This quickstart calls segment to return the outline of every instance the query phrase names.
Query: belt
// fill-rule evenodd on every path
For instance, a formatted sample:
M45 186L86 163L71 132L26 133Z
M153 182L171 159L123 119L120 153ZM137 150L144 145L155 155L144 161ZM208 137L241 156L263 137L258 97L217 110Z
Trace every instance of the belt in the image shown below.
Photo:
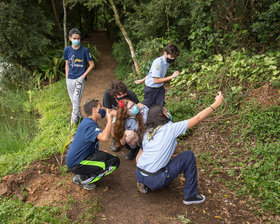
M156 176L160 174L165 171L165 167L162 168L156 172L152 173L144 170L138 167L137 168L138 170L143 173L150 176Z
M164 86L156 87L145 86L147 85L144 86L151 89L159 89L163 87Z

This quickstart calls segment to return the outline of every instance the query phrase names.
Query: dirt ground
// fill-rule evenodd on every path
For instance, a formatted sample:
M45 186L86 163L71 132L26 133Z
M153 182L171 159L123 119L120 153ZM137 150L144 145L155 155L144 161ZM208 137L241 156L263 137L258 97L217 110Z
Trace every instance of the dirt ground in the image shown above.
M44 161L35 161L21 173L7 176L2 179L0 183L0 195L6 195L15 194L24 201L33 203L36 205L55 205L59 206L67 204L70 198L75 200L66 213L70 219L76 220L82 214L87 212L90 206L97 205L98 209L92 223L140 224L177 223L188 223L188 219L193 223L204 223L209 224L220 223L247 223L245 224L266 223L267 217L262 217L256 216L250 208L251 197L242 198L238 197L233 193L227 189L223 182L218 182L210 178L201 167L198 160L198 177L199 191L207 196L205 203L197 205L186 206L182 203L183 197L183 184L184 180L183 176L179 176L170 186L164 189L151 192L145 195L139 193L136 189L136 180L134 175L135 169L135 161L128 161L124 159L127 152L124 148L121 151L116 153L119 157L121 161L119 168L113 173L98 181L96 190L88 191L83 189L72 182L73 174L69 172L63 177L54 157ZM112 51L111 44L104 32L95 32L88 41L96 45L101 54L100 60L95 70L88 75L88 78L82 99L82 103L87 99L93 97L102 100L104 91L109 85L114 78L114 71L116 64L112 57ZM100 144L100 149L109 152L110 141L109 142ZM101 128L104 128L105 120L99 123ZM191 148L195 153L202 149ZM178 147L177 152L183 150L183 147ZM198 141L191 138L187 141Z

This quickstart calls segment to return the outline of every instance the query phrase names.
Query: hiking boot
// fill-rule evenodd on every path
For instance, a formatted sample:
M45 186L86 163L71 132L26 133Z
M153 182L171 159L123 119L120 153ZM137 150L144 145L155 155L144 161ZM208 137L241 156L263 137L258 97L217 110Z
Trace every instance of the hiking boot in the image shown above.
M135 149L131 149L129 145L127 143L126 146L127 147L129 151L125 157L126 160L130 160L134 159L137 155L139 151L140 147L137 146Z
M96 188L96 184L95 183L92 183L88 184L84 184L83 187L85 190L92 190Z
M115 144L115 142L113 138L112 141L110 148L112 150L110 151L117 152L119 151L121 147L117 147Z
M196 204L203 203L205 201L206 197L204 195L200 195L198 194L192 198L184 198L183 203L186 205Z
M72 180L73 180L74 183L80 186L83 186L81 178L81 175L75 175Z
M143 184L139 182L137 182L137 190L142 193L145 194L148 192L148 188Z

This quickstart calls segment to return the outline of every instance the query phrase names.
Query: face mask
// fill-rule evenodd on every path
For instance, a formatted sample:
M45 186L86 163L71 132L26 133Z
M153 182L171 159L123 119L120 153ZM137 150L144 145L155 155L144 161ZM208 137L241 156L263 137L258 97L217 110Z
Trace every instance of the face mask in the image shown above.
M78 46L80 44L80 40L78 40L72 39L71 41L74 46Z
M168 114L170 120L172 121L173 120L172 116L168 111L167 115Z
M101 115L101 118L104 118L106 114L106 110L102 109L99 109L98 113Z
M127 96L123 96L115 99L117 99L117 101L118 101L122 100L126 98L127 98Z
M167 57L166 60L166 62L170 64L174 62L175 60L176 59L171 59Z
M137 115L139 113L139 109L137 105L135 105L130 109L128 110L130 111L132 115Z

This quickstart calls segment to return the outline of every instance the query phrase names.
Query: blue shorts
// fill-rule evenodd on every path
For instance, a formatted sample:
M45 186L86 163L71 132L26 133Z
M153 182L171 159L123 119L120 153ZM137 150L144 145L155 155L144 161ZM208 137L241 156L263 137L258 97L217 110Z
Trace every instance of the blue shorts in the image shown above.
M162 86L158 88L154 88L146 86L144 88L144 99L142 103L148 107L150 108L153 105L162 105L162 107L165 103L165 99L164 101L165 95L165 88Z

